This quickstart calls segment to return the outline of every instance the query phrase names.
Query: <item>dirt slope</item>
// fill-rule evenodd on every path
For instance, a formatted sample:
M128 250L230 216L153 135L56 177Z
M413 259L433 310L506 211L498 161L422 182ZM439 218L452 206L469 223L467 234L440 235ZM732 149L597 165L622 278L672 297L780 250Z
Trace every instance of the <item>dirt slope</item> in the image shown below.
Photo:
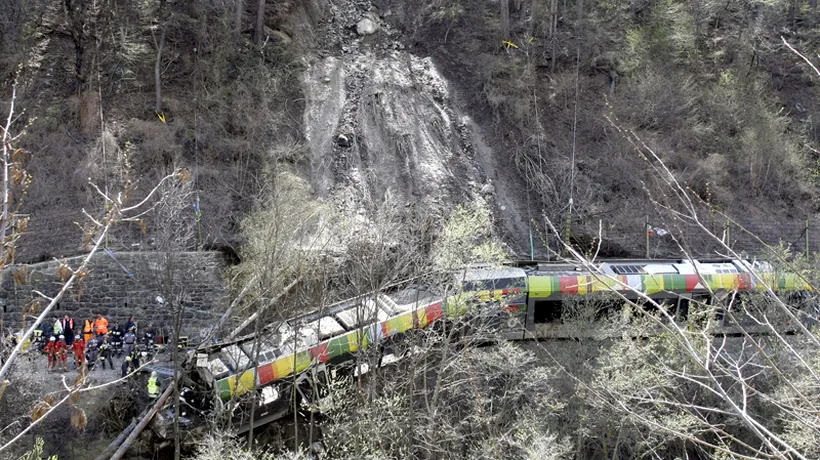
M526 187L510 166L498 161L499 156L484 142L482 128L469 117L456 92L459 83L448 81L439 71L431 58L419 56L406 50L401 35L377 15L370 3L349 1L333 5L320 28L322 46L309 61L303 80L305 99L304 132L309 151L309 178L316 192L325 198L344 189L354 196L350 206L364 211L390 194L404 204L420 206L440 215L458 204L486 199L498 224L499 233L517 253L529 252L526 203L519 191ZM368 26L373 25L374 32L361 30L362 21Z

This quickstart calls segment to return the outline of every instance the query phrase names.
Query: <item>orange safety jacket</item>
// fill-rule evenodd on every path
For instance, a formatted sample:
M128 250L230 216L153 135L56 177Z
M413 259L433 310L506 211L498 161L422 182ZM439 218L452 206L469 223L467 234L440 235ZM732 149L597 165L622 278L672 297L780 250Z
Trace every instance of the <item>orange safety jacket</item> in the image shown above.
M108 322L106 318L103 317L98 319L95 322L95 328L98 335L103 335L108 333Z

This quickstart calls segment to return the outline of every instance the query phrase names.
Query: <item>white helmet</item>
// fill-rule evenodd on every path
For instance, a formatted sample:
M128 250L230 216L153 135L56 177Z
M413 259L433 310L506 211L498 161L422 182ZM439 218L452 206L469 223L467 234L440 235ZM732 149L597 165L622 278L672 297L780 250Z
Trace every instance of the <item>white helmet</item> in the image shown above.
M49 340L52 341L56 341L56 338L52 336Z
M158 375L156 371L152 371L151 376L152 377L157 377Z

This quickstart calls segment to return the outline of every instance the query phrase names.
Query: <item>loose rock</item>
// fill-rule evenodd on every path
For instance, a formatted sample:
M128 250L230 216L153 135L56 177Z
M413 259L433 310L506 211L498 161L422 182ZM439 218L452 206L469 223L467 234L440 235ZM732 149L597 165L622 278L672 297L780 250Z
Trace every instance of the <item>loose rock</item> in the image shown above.
M377 31L378 27L375 22L370 19L366 18L358 22L356 27L358 35L372 35Z

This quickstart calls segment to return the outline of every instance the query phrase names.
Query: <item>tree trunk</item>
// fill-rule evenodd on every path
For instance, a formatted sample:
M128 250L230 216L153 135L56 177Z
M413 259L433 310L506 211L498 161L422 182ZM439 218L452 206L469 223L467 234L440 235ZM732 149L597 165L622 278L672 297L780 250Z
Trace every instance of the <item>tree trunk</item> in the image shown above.
M184 317L184 303L179 299L183 298L182 292L174 293L174 274L177 262L176 255L169 251L164 256L165 269L164 272L164 281L166 292L165 296L168 301L168 307L174 313L173 328L172 356L174 369L173 379L174 417L173 431L174 443L174 459L179 460L181 456L181 433L179 424L181 415L180 396L180 368L181 364L180 359L179 346L183 315Z
M509 0L500 0L501 17L500 32L503 40L509 40L510 19L509 18Z
M235 36L235 40L237 44L239 43L241 38L242 18L243 14L244 4L243 0L236 0L235 19L234 32Z
M552 0L550 8L550 28L551 50L550 73L555 74L555 67L557 59L557 50L556 50L558 18L558 0Z
M249 450L253 449L253 443L254 427L256 412L255 412L258 401L258 390L256 386L256 382L254 380L254 385L252 393L249 422L250 427L248 431L247 444ZM254 369L259 366L259 356L261 345L261 338L262 334L260 333L259 326L260 322L256 321L254 325L254 339L252 351L253 355L253 359L252 363Z
M258 3L255 26L254 31L254 42L257 46L261 44L264 36L264 24L265 14L266 0L259 0Z
M179 383L180 373L179 349L180 332L183 314L183 306L181 302L177 304L178 312L175 318L174 331L173 351L174 373L173 389L174 401L174 459L179 460L181 455L180 432L179 422L180 420L180 398Z
M11 160L12 150L10 143L11 136L10 131L12 123L14 119L14 106L16 99L17 82L15 81L12 88L12 94L7 121L3 130L2 142L3 158L3 203L2 216L0 216L0 243L5 247L6 237L10 220L9 206L10 196L10 191L9 168ZM6 248L2 246L2 255L5 260Z
M75 55L75 66L76 92L79 96L85 91L86 81L86 77L84 72L85 54L85 24L87 13L87 5L82 1L68 0L64 0L63 4L65 9L69 29L69 33L74 47Z
M84 63L84 41L82 36L75 36L73 37L75 52L75 74L77 89L77 94L82 94L85 92L86 82L85 76L83 71Z
M163 24L159 43L157 49L157 53L154 72L155 74L156 99L155 104L155 110L158 114L162 112L161 76L161 62L166 32L166 28Z

